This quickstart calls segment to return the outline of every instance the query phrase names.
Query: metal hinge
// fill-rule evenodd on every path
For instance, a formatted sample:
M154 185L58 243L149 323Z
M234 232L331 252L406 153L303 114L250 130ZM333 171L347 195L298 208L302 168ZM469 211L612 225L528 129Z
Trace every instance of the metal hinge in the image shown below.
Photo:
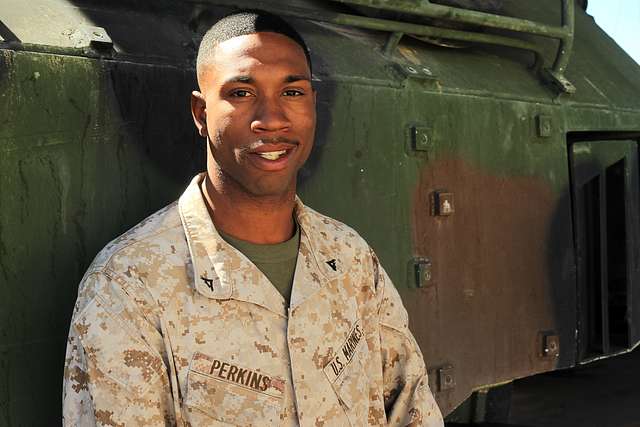
M435 85L438 80L431 70L427 66L408 63L404 63L394 62L393 66L398 73L406 80L412 80L423 83L426 83L430 85Z

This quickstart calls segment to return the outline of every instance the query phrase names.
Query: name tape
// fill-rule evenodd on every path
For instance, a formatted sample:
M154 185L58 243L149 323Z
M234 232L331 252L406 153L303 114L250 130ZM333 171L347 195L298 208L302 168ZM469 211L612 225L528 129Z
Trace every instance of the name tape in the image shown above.
M347 337L340 350L323 369L326 376L332 384L340 378L345 369L353 359L362 342L364 334L359 319L352 328Z
M284 381L279 378L273 378L263 373L246 368L240 367L234 364L222 361L200 353L196 353L193 358L191 369L196 372L247 388L255 391L260 392L277 397L282 397L284 390Z

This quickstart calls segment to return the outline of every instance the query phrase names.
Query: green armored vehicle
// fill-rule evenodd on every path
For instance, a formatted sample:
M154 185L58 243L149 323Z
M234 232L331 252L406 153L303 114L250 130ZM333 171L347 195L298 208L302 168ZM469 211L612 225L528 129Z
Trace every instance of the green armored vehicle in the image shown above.
M585 14L586 1L560 0L393 0L290 1L198 0L166 1L118 0L0 0L0 426L55 425L60 420L62 371L68 326L80 278L96 253L111 239L179 196L191 176L204 168L204 145L196 135L189 112L189 93L196 87L194 64L197 45L204 31L220 17L238 7L258 7L283 15L301 31L311 49L318 94L319 125L314 153L300 175L301 197L307 204L356 228L373 246L400 291L429 369L432 389L444 414L449 414L474 393L533 374L567 368L632 350L640 340L640 253L638 149L640 138L640 68Z

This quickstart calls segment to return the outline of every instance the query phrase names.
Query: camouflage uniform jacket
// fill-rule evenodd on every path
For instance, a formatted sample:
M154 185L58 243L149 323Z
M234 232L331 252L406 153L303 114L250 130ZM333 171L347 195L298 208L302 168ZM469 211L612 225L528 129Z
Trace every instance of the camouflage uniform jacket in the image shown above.
M407 315L397 292L365 241L344 224L316 213L297 200L295 211L302 232L289 309L279 292L253 264L219 236L210 219L199 188L198 175L177 202L157 212L111 243L97 256L81 282L68 338L63 395L64 426L163 426L167 425L210 426L228 425L283 426L443 425L441 415L429 388L422 355L407 325Z

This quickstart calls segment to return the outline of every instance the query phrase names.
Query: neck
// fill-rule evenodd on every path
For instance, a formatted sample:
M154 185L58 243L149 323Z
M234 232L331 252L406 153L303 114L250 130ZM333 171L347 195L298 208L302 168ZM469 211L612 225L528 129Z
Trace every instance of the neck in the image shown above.
M231 184L216 178L207 173L205 180L201 183L201 188L209 213L216 228L233 237L253 243L260 244L273 244L283 242L291 238L295 229L293 214L295 203L295 186L283 195L254 197L242 191L236 191Z

